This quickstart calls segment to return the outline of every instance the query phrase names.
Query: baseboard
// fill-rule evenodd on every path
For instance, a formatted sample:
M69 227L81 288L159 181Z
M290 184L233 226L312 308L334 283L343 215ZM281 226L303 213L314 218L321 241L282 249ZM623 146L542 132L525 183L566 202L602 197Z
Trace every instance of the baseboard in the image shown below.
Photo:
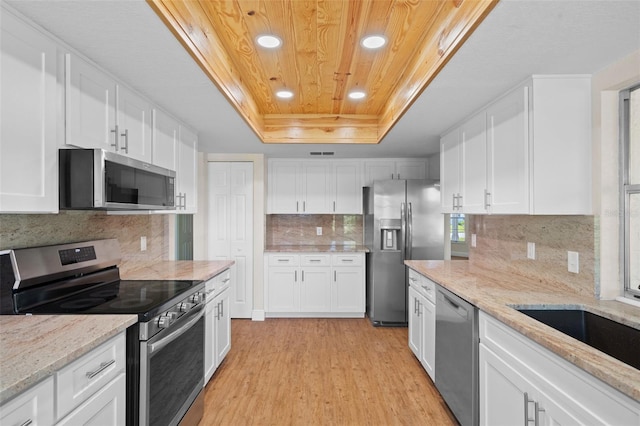
M263 310L253 310L252 313L252 318L251 316L252 321L265 321L265 311Z

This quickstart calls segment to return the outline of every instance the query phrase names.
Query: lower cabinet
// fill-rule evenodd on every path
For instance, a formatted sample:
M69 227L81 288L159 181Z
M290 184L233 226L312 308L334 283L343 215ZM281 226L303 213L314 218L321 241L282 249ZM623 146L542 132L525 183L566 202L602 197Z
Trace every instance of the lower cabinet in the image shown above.
M480 425L494 426L519 424L546 425L571 424L626 425L640 425L640 403L636 402L522 335L484 312L479 313L480 328L479 362L480 386Z
M230 270L227 270L214 277L205 284L206 297L205 330L205 363L204 380L205 386L230 350L231 346L230 285Z
M409 270L409 276L410 284L408 292L408 334L409 346L433 381L435 379L435 293L435 284L427 278L419 274L412 270Z
M123 332L59 370L52 376L23 392L0 407L0 424L5 425L91 425L118 426L126 423L126 387L125 372L126 366L125 333Z
M295 254L267 254L265 259L266 307L266 315L272 317L364 317L365 305L364 253L344 254L313 254L309 253Z

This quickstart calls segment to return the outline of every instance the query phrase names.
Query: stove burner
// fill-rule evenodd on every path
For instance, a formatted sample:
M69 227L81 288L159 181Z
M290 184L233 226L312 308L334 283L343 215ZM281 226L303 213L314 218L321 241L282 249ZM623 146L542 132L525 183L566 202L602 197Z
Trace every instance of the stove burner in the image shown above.
M77 310L89 308L100 304L105 302L105 298L90 297L86 297L88 298L83 298L60 303L60 308L65 309L70 309L72 310L79 309Z
M142 307L147 305L153 302L153 299L141 299L135 300L120 300L110 304L109 306L116 309L122 309Z

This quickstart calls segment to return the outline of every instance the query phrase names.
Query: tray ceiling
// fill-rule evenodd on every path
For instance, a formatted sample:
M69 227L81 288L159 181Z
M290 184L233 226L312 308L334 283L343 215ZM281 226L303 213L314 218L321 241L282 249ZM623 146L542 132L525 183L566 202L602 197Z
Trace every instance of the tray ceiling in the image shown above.
M420 94L496 4L497 0L452 0L430 1L422 0L300 1L246 0L206 1L147 0L148 2L200 66L264 143L378 143ZM371 34L383 34L388 44L377 50L368 50L361 46L361 38ZM256 44L257 36L273 33L283 41L279 49L266 49ZM357 89L366 93L366 98L356 101L349 99L347 93ZM293 98L286 100L278 99L274 93L285 88L293 92Z

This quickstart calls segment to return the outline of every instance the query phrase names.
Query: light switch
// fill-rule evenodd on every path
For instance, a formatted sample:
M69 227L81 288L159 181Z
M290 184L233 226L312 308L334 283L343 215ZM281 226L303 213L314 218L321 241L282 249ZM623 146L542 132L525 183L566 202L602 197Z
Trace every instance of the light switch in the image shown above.
M318 236L321 236L322 234L322 227L316 227L316 232Z
M475 248L476 246L476 234L471 234L471 247Z
M578 252L568 251L568 271L574 273L579 273L579 254Z
M147 237L145 236L141 236L140 241L140 250L142 251L146 251L147 249Z

